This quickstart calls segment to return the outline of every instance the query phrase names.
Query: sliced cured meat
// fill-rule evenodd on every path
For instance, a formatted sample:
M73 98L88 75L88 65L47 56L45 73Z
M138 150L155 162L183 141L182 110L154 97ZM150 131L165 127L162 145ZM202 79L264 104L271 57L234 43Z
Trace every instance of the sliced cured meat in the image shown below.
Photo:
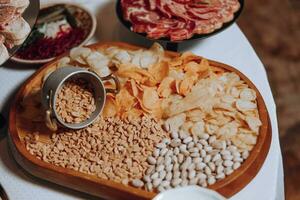
M217 29L222 27L223 24L233 19L235 13L240 7L239 0L121 0L122 9L124 18L132 23L132 31L140 33L146 33L148 38L157 39L167 36L172 41L178 41L190 38L195 34L206 34L212 32Z

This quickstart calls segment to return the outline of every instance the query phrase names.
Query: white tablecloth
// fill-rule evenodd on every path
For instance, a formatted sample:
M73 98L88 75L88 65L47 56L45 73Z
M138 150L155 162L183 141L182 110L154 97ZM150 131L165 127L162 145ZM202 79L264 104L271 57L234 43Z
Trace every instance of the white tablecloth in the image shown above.
M268 109L272 125L272 142L270 150L266 160L262 168L254 179L242 190L231 198L233 200L265 200L284 199L283 173L281 152L279 142L276 112L276 108L264 67L246 38L236 24L221 33L213 37L200 41L192 41L180 46L180 51L192 51L197 54L234 66L248 76L254 83L262 94ZM30 176L26 173L16 164L8 150L7 139L0 140L0 182L6 191L10 199L15 200L29 200L40 199L47 200L62 199L66 200L83 199L91 199L91 197L35 178ZM129 32L119 23L115 14L114 1L108 0L77 0L77 2L82 4L93 11L97 17L98 21L98 29L91 43L98 40L123 41L145 46L151 46L150 42ZM0 68L0 111L7 115L10 103L16 90L35 70L35 68L26 67L19 64L9 63ZM8 131L4 129L0 131ZM70 0L69 2L75 2Z

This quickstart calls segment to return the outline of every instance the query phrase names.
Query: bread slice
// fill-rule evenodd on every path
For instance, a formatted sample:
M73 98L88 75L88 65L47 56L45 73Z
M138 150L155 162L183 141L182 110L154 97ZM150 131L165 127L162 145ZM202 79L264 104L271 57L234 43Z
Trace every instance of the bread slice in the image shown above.
M7 40L13 41L17 40L21 40L27 37L30 32L31 31L30 26L22 17L18 17L12 21L0 30L0 32L6 39Z
M0 7L3 6L11 6L16 8L17 9L17 13L20 14L21 14L25 11L28 6L29 6L30 2L29 0L0 0Z
M1 34L0 36L0 65L1 65L9 58L9 54L7 49L3 43L4 43L4 38Z

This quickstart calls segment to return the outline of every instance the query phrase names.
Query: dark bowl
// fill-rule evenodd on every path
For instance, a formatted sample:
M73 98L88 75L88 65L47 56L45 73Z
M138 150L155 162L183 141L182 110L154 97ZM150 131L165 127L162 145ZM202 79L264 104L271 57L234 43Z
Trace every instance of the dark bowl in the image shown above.
M150 40L166 42L174 45L169 45L172 46L177 46L179 43L187 41L199 39L203 39L214 35L221 32L226 29L234 23L238 18L242 12L244 5L244 0L239 0L240 5L240 9L236 12L234 14L234 18L229 22L224 23L221 28L217 29L210 33L206 34L194 34L193 37L190 38L185 40L179 41L170 41L170 39L168 38L152 39L147 37L147 36L146 33L139 33L133 32L144 37L146 37ZM127 29L131 31L131 22L127 21L123 18L123 13L121 5L121 0L117 0L116 9L117 15L120 21Z

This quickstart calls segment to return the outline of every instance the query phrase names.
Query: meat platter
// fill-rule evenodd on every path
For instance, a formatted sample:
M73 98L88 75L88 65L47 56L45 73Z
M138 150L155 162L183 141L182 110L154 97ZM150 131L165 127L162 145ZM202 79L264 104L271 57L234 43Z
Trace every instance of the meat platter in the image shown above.
M197 4L194 0L178 1L161 1L143 0L139 1L121 0L117 0L116 11L119 19L126 28L138 34L151 40L156 40L166 42L173 45L168 46L176 48L171 50L176 50L178 44L185 41L190 40L207 38L224 30L234 23L240 15L244 6L244 1L240 0L204 1L207 2L219 2L217 3L205 3Z

